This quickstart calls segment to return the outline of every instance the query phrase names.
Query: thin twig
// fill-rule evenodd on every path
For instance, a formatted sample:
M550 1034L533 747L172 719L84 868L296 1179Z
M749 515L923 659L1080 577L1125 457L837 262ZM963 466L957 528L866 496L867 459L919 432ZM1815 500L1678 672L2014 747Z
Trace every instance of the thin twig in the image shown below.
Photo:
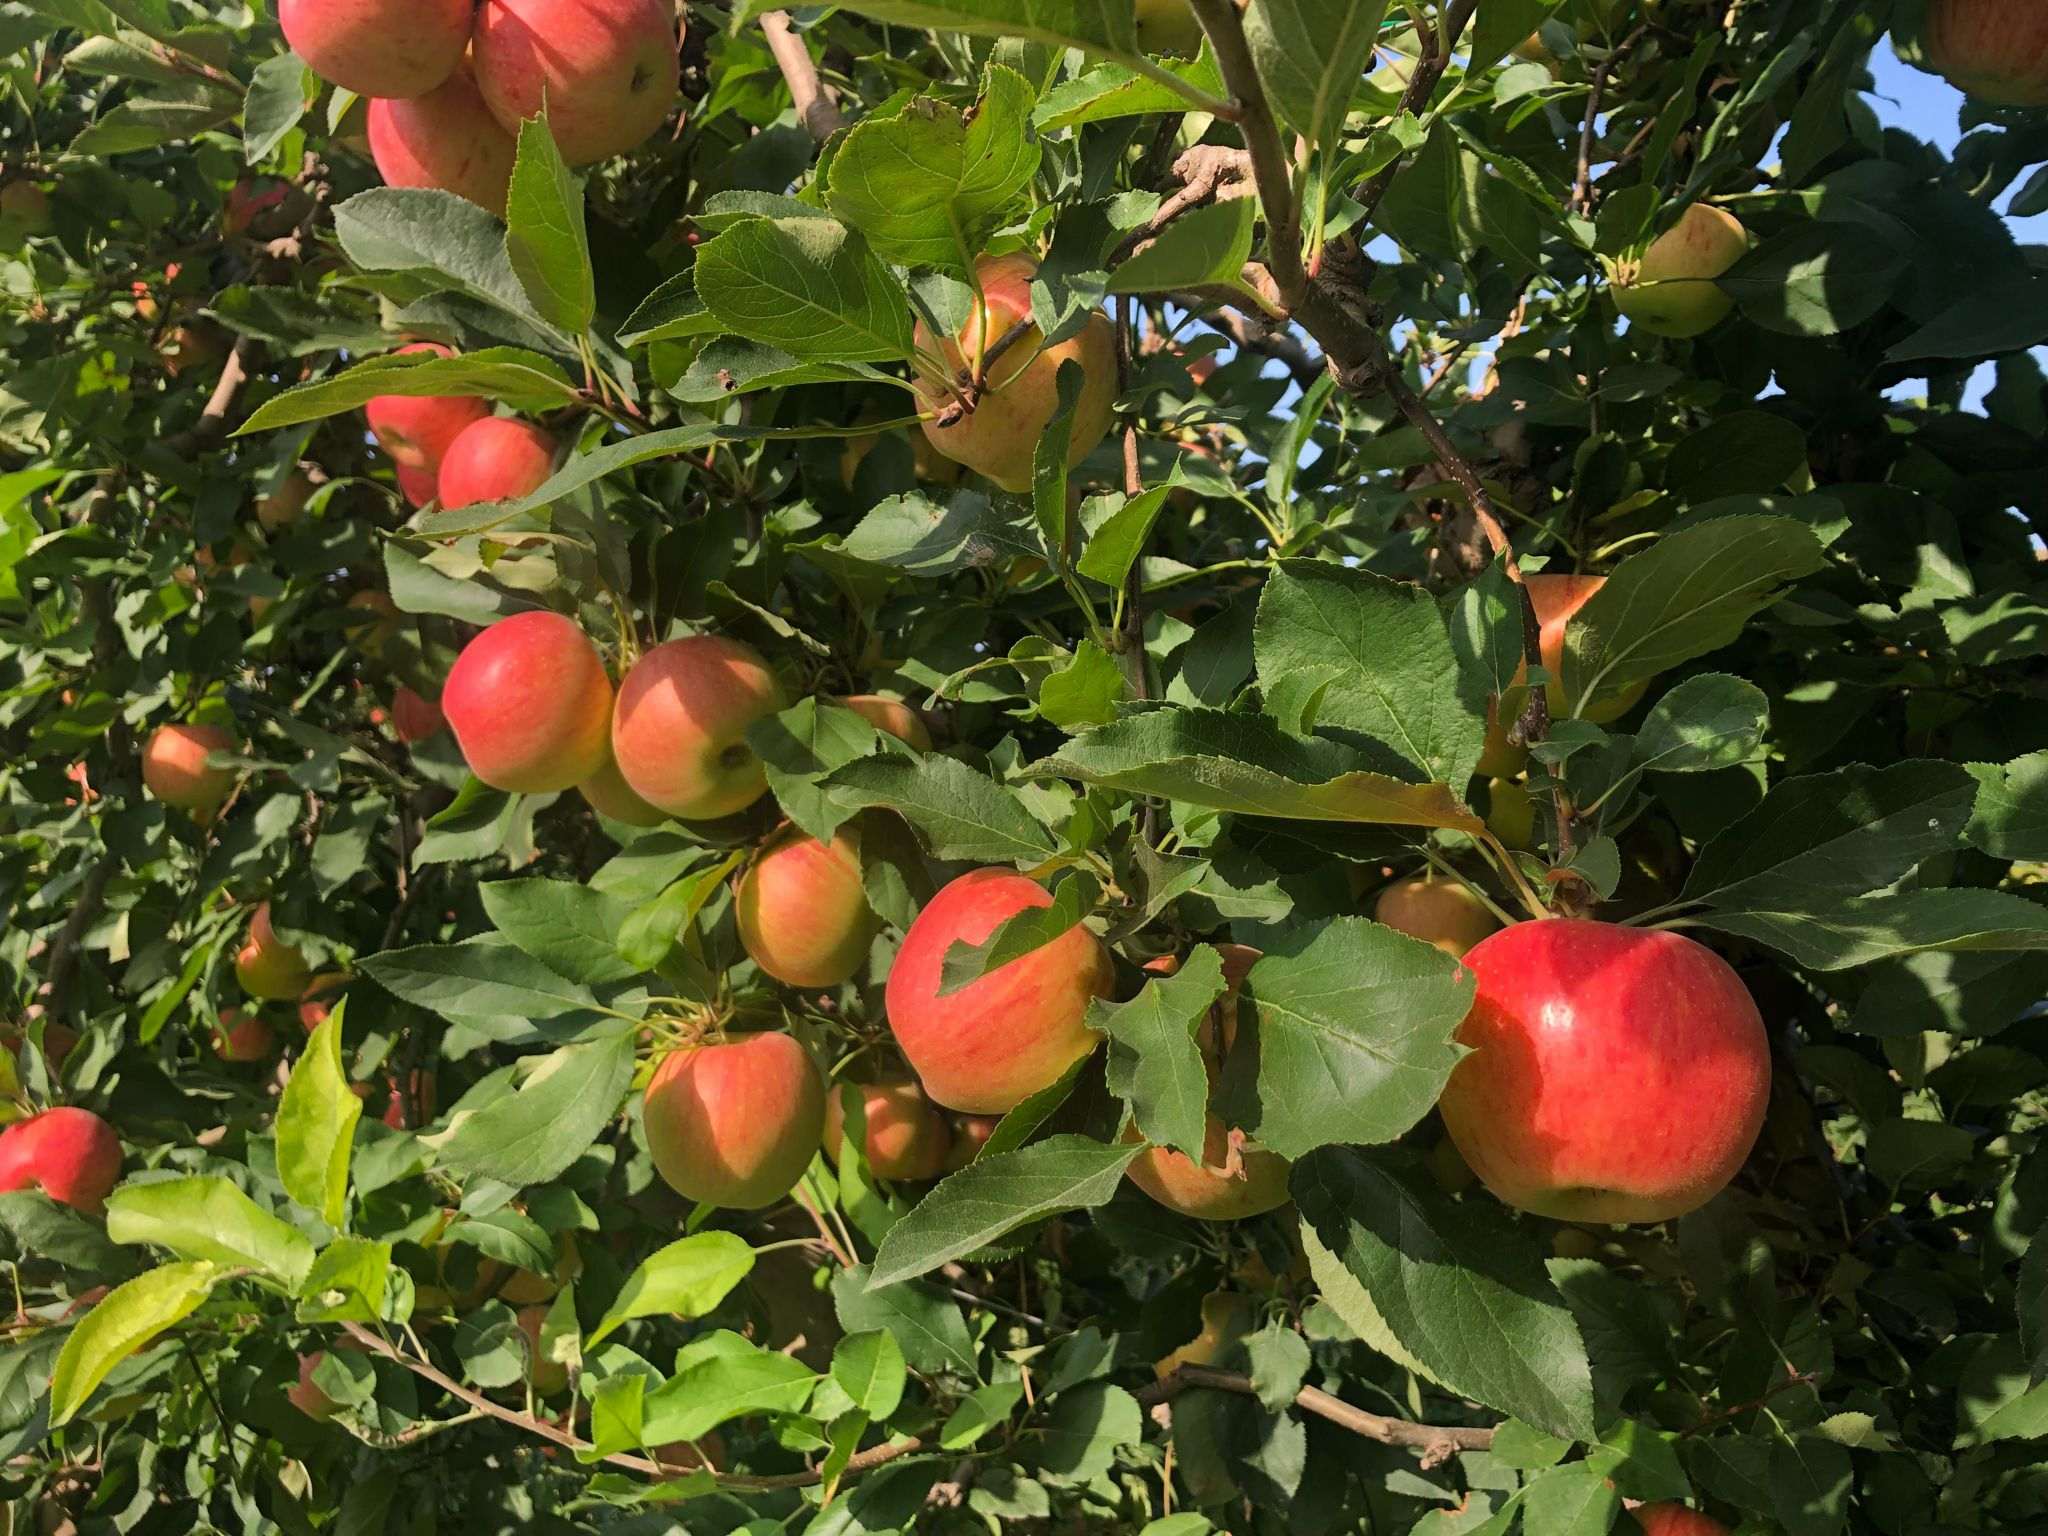
M1489 1450L1496 1435L1495 1429L1435 1426L1378 1415L1356 1407L1318 1388L1303 1386L1295 1397L1295 1406L1377 1443L1421 1450L1423 1468L1431 1468L1466 1450ZM1161 1380L1140 1389L1136 1395L1142 1409L1171 1400L1188 1389L1209 1389L1254 1396L1258 1395L1249 1375L1200 1365L1182 1365Z
M1818 1378L1812 1374L1792 1373L1776 1381L1758 1397L1708 1415L1678 1434L1681 1439L1696 1435L1727 1421L1763 1407L1778 1394L1802 1386L1812 1386Z
M1591 173L1591 163L1596 133L1596 126L1606 84L1615 65L1643 34L1648 24L1639 25L1614 48L1594 71L1582 124L1576 172L1570 205L1581 214L1590 213L1593 200Z
M824 83L804 41L796 31L786 10L763 11L758 20L773 56L789 88L796 113L816 142L822 144L842 128L844 120L835 91Z
M1451 52L1477 8L1478 0L1454 0L1445 13L1443 24L1430 52L1420 57L1396 114L1417 114L1425 106L1450 62ZM1368 218L1377 207L1404 163L1406 157L1400 157L1381 169L1361 189L1357 196Z

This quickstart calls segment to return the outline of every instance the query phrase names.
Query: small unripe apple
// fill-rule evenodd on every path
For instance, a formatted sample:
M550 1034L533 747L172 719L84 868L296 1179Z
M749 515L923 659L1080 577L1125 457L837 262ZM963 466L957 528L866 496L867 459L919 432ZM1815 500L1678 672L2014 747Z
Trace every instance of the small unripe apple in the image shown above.
M605 761L597 772L577 786L578 791L591 808L602 816L626 825L643 828L657 826L671 819L668 815L644 800L626 783L611 754L608 739Z
M327 1396L314 1381L314 1373L325 1359L325 1351L317 1351L298 1356L298 1370L296 1384L285 1391L287 1400L308 1417L320 1422L326 1422L342 1411L342 1405Z
M1645 1536L1729 1536L1729 1528L1717 1520L1674 1502L1641 1505L1632 1512Z
M1521 783L1495 777L1488 783L1489 805L1486 817L1488 831L1507 848L1518 850L1532 848L1535 834L1536 808L1533 796Z
M516 133L521 122L546 111L550 131L563 158L571 165L586 165L632 150L659 129L676 103L680 71L680 31L674 7L663 0L490 0L477 14L471 50L478 82L488 107L508 132Z
M620 685L612 726L612 753L627 784L647 803L676 818L699 821L734 814L754 803L766 790L765 770L745 736L752 724L782 709L782 689L766 661L748 645L721 636L697 635L666 642L644 652Z
M976 1159L1001 1122L1001 1117L990 1115L953 1116L949 1144L943 1167L945 1172L950 1173L968 1165Z
M109 1124L91 1111L60 1105L0 1129L0 1194L32 1188L63 1204L95 1216L103 1210L105 1197L118 1180L122 1155L119 1139Z
M406 685L400 683L394 690L391 716L394 727L400 740L410 745L427 740L440 732L447 723L438 701L428 699Z
M237 744L234 734L218 726L169 724L157 727L148 738L142 754L141 773L147 791L166 804L192 812L209 814L225 801L234 786L235 769L208 767L210 753L233 751Z
M788 1034L764 1033L675 1050L662 1060L646 1090L642 1121L655 1167L667 1183L686 1199L736 1209L758 1209L778 1202L794 1188L818 1148L824 1125L826 1092L818 1071L805 1047Z
M332 971L313 976L301 992L297 1003L298 1015L302 1025L309 1033L326 1021L341 998L349 982L349 973L341 971Z
M274 1042L273 1032L267 1022L258 1015L238 1009L225 1009L219 1013L219 1026L213 1035L213 1046L217 1055L225 1062L243 1064L264 1060L270 1055Z
M1500 695L1488 700L1486 731L1481 755L1474 768L1479 775L1497 779L1514 778L1526 769L1529 756L1527 747L1510 743L1507 732L1510 722L1502 719L1504 701ZM1526 698L1526 689L1518 692L1511 687L1505 703L1515 716L1519 716L1521 700ZM1517 675L1526 675L1525 663Z
M1612 291L1618 308L1634 325L1652 334L1682 339L1699 336L1717 325L1732 309L1734 300L1713 281L1734 266L1748 251L1748 232L1734 216L1715 206L1697 203L1689 206L1676 224L1653 240L1638 262L1617 263Z
M1213 1112L1207 1119L1202 1160L1199 1164L1182 1152L1164 1147L1148 1147L1128 1168L1128 1178L1158 1203L1184 1216L1211 1221L1240 1221L1276 1209L1289 1200L1288 1181L1291 1165L1285 1158L1248 1142L1241 1145L1236 1168L1230 1166L1230 1131ZM1127 1141L1143 1140L1135 1125L1125 1135Z
M437 482L439 499L444 509L452 510L480 503L517 500L540 488L552 475L558 444L549 433L529 422L503 417L485 417L463 430L448 446L440 464Z
M861 716L877 729L902 741L921 752L931 750L933 743L927 726L916 710L903 701L880 695L853 695L839 700L843 705Z
M936 1178L945 1166L951 1137L946 1123L915 1083L857 1084L866 1120L862 1149L871 1172L882 1178L903 1181L920 1181ZM835 1085L828 1095L821 1144L828 1158L836 1161L844 1134L845 1113L840 1098L841 1085Z
M745 951L765 973L789 985L804 988L833 988L851 979L861 969L880 924L868 904L862 882L858 833L843 827L828 846L792 828L770 842L755 858L738 885L734 914Z
M292 50L323 79L363 97L412 97L434 89L457 67L468 44L472 13L470 0L278 0L278 21Z
M885 1009L897 1043L928 1095L951 1110L1001 1114L1059 1079L1073 1063L1093 1050L1099 1038L1085 1021L1090 1002L1111 993L1114 970L1103 944L1083 924L948 995L939 994L945 957L955 943L979 945L1006 919L1028 908L1051 906L1053 897L1038 883L1009 869L987 868L961 875L939 891L920 913L905 936L887 981Z
M1141 49L1148 54L1164 54L1182 58L1193 58L1199 53L1204 36L1202 27L1185 0L1136 0L1137 39Z
M264 901L255 909L243 944L235 956L235 972L245 991L252 997L269 1000L296 999L304 993L311 979L310 970L301 951L278 938L272 926L269 901Z
M985 258L977 267L982 293L959 336L939 339L920 320L913 335L917 351L944 364L946 376L916 380L925 434L942 455L967 465L1008 491L1021 492L1031 489L1035 448L1058 409L1058 374L1063 361L1075 361L1084 374L1071 425L1068 466L1078 464L1104 439L1113 423L1117 385L1114 330L1106 315L1094 313L1077 335L1050 347L1033 326L985 367L986 382L974 409L949 426L940 426L933 417L958 403L954 391L1016 323L1031 316L1030 285L1038 264L1026 255Z
M256 500L255 511L260 526L268 533L274 533L296 521L315 489L311 480L300 471L292 470L278 485L276 489Z
M520 793L548 793L572 788L598 772L606 758L605 735L611 724L612 689L601 657L590 639L572 620L552 612L530 611L497 621L468 643L450 671L440 705L473 774L493 787Z
M1457 1038L1472 1051L1456 1066L1438 1104L1448 1131L1473 1171L1500 1200L1524 1210L1576 1222L1656 1222L1684 1215L1709 1201L1734 1178L1760 1131L1769 1096L1771 1069L1767 1039L1757 1008L1735 972L1711 950L1677 933L1566 919L1519 923L1478 944L1463 960L1477 978L1477 995Z
M372 99L366 113L366 131L373 161L387 186L438 189L456 194L503 218L516 154L516 141L489 111L466 62L430 92L409 99Z
M1374 917L1377 922L1427 943L1457 959L1500 927L1497 921L1475 893L1457 881L1420 876L1392 883L1382 891L1375 904Z
M436 472L447 447L462 430L489 415L489 406L480 399L464 396L385 395L371 398L364 407L368 427L382 449L402 469ZM417 342L398 348L398 356L425 353L440 357L454 356L452 349L433 342Z
M2034 107L2048 105L2048 11L2035 0L1928 0L1922 41L1929 64L1961 91L1982 102L2003 106Z

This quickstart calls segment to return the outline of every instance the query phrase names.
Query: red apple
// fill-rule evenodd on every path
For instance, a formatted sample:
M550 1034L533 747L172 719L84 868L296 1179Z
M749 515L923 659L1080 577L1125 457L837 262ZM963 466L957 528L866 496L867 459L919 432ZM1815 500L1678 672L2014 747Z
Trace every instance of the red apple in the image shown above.
M925 362L916 383L926 437L942 455L968 466L1007 490L1022 492L1031 488L1035 447L1058 408L1057 376L1062 363L1071 359L1083 368L1084 380L1072 422L1068 465L1078 464L1104 439L1113 423L1117 385L1114 330L1105 314L1092 315L1080 333L1057 345L1044 346L1040 331L1031 327L986 368L986 382L975 408L950 426L939 426L933 416L959 403L954 391L966 388L961 380L1015 325L1031 315L1030 284L1038 265L1026 255L984 259L977 269L983 297L958 336L940 340L920 321L913 336L916 349L947 371L934 378Z
M1922 41L1928 63L1960 90L1981 101L1995 105L2033 107L2048 105L2048 11L2035 0L1928 0Z
M324 1350L298 1356L297 1383L286 1391L286 1398L295 1407L312 1419L322 1422L328 1421L342 1411L342 1405L329 1398L313 1380L314 1373L325 1358Z
M370 432L396 465L414 470L437 471L446 448L461 431L490 413L484 400L463 396L384 395L371 398L364 407ZM398 355L425 353L441 357L454 356L452 349L433 342L417 342L398 348Z
M1653 1222L1680 1216L1706 1203L1733 1179L1761 1130L1771 1073L1768 1043L1757 1008L1734 971L1707 948L1681 935L1588 921L1553 919L1516 924L1477 945L1463 961L1477 977L1477 996L1457 1038L1473 1051L1455 1068L1438 1105L1452 1138L1476 1175L1505 1203L1539 1214L1579 1222Z
M596 162L632 150L659 128L675 105L679 81L680 32L675 9L661 0L487 0L477 14L472 47L477 79L489 108L508 132L516 133L521 122L546 110L550 129L563 158L573 166Z
M213 1049L224 1062L243 1064L261 1061L270 1055L274 1042L272 1029L260 1016L237 1009L225 1009L219 1013L219 1027L213 1034Z
M843 705L861 716L877 729L902 741L921 752L931 750L933 743L927 726L916 710L903 701L880 695L853 695L839 700Z
M1128 1178L1158 1203L1184 1216L1211 1221L1239 1221L1276 1209L1288 1201L1289 1161L1246 1140L1239 1147L1235 1164L1231 1163L1230 1130L1212 1113L1206 1123L1202 1161L1198 1164L1182 1152L1163 1147L1148 1147L1128 1168ZM1135 1125L1125 1135L1127 1141L1143 1140Z
M1749 250L1747 230L1736 218L1718 207L1698 203L1689 206L1676 224L1653 241L1638 261L1617 263L1612 291L1618 308L1633 326L1655 335L1677 338L1696 337L1715 327L1732 309L1734 300L1713 281L1734 266Z
M103 1210L105 1197L118 1180L122 1155L120 1141L111 1127L95 1113L67 1106L49 1109L0 1130L0 1193L37 1188L51 1199L96 1216Z
M1451 879L1434 879L1426 875L1395 882L1384 889L1375 902L1374 917L1377 922L1432 945L1458 959L1500 926L1483 902L1465 886Z
M945 1164L951 1137L946 1123L914 1082L855 1085L861 1095L865 1120L863 1151L870 1170L883 1179L919 1182L937 1177ZM840 1100L840 1084L828 1093L821 1144L828 1158L836 1161L844 1133L845 1112Z
M434 470L395 464L394 471L398 487L408 504L416 509L423 509L435 500L438 494L438 476Z
M147 791L168 805L203 814L211 812L227 799L236 779L234 769L208 767L210 753L233 751L237 745L234 734L219 726L166 724L155 729L143 749L141 771Z
M454 193L503 218L516 154L516 141L490 112L466 63L431 91L409 99L373 99L367 110L367 135L373 161L387 186L433 188Z
M423 696L404 684L399 684L394 691L391 716L394 727L401 741L413 745L429 739L445 728L446 721L439 703Z
M858 833L843 827L828 846L792 828L771 841L756 857L738 885L734 914L745 951L765 973L789 985L804 988L833 988L851 979L863 965L880 923L869 906L862 883Z
M321 78L364 97L412 97L434 89L457 67L470 38L472 0L278 0L278 19L289 45Z
M298 998L306 990L312 976L301 950L277 938L272 926L269 901L258 905L252 916L244 943L237 952L234 963L238 979L247 993L254 998L281 1000Z
M782 689L765 659L748 645L721 636L698 635L665 642L646 651L622 680L612 727L612 751L627 785L648 804L685 821L711 819L743 811L766 791L763 764L744 738L753 723L782 709Z
M1002 1114L1059 1079L1073 1063L1093 1050L1099 1038L1085 1021L1090 1001L1110 994L1114 973L1106 948L1080 923L1053 941L1002 966L950 995L939 995L945 956L955 943L980 944L1002 921L1027 908L1051 906L1053 897L1037 882L1007 869L988 868L962 875L939 891L911 924L885 986L887 1018L898 1045L930 1097L951 1110Z
M647 1086L643 1115L646 1137L656 1168L671 1187L690 1200L738 1209L758 1209L779 1201L797 1184L817 1149L824 1127L826 1089L806 1049L789 1034L765 1033L675 1050L663 1059Z
M612 688L602 659L587 635L572 620L553 612L529 611L495 622L467 644L450 671L440 703L472 772L487 784L516 793L546 793L572 788L600 770L606 758L606 735L612 715Z
M1166 54L1182 58L1193 58L1199 53L1204 35L1200 24L1184 0L1136 0L1137 39L1141 49L1150 54Z
M256 500L255 511L260 526L268 533L274 533L295 521L306 505L315 488L312 481L300 471L292 470L278 485L276 489Z
M293 199L293 186L281 178L269 176L257 177L245 175L236 181L223 200L221 224L223 234L231 239L247 236L264 239L277 238L289 233L294 222L289 205Z
M314 975L299 996L297 1005L300 1022L309 1033L328 1018L339 1001L350 979L347 972L335 971Z
M609 749L608 739L604 765L593 775L577 786L578 791L593 810L605 817L629 826L646 828L660 825L671 818L638 796L623 778Z
M517 500L540 488L552 474L557 451L556 441L549 433L531 423L504 417L487 417L466 428L447 448L438 473L438 495L444 509L455 509L481 503Z
M1001 1117L984 1115L954 1116L951 1132L950 1142L944 1164L944 1171L950 1173L973 1162L1001 1123Z
M1729 1528L1717 1520L1675 1502L1640 1505L1632 1513L1646 1536L1729 1536Z

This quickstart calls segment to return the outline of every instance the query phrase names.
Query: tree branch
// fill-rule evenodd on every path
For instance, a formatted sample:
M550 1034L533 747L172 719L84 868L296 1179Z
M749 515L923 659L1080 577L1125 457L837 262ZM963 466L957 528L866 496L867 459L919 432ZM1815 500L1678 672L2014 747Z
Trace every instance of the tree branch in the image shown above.
M1648 24L1643 22L1624 38L1608 55L1595 70L1582 123L1575 180L1570 201L1571 207L1582 214L1590 213L1592 205L1591 161L1596 133L1596 124L1606 85L1614 66L1642 35Z
M1416 69L1398 107L1398 113L1418 114L1426 105L1449 63L1452 52L1477 8L1478 0L1454 0L1444 14L1443 24L1433 36L1431 51L1418 59ZM1404 163L1405 157L1398 157L1367 182L1357 195L1369 219Z
M844 125L836 94L822 79L802 37L797 33L786 10L764 11L758 19L772 54L788 86L797 114L816 142L822 144Z
M1268 263L1284 304L1292 308L1308 289L1294 199L1292 172L1278 126L1259 79L1234 0L1188 0L1215 49L1225 86L1238 106L1238 127L1249 155L1267 226Z
M1377 1443L1420 1450L1424 1469L1435 1467L1462 1451L1490 1449L1496 1433L1495 1429L1435 1426L1386 1417L1356 1407L1319 1388L1304 1386L1296 1395L1295 1406ZM1256 1392L1248 1375L1199 1365L1184 1365L1135 1394L1142 1408L1171 1400L1188 1389L1208 1389L1255 1396Z

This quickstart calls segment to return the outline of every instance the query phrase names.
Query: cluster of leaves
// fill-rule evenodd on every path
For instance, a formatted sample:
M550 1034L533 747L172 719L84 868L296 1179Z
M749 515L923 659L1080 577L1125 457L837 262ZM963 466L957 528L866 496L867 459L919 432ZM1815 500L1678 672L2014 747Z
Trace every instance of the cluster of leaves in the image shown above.
M814 143L757 24L762 5L693 4L676 132L579 182L528 123L505 224L446 193L374 186L354 101L319 85L265 23L184 0L27 0L2 6L0 632L6 1017L27 1101L89 1104L120 1129L129 1160L103 1224L30 1192L0 1195L14 1310L0 1348L0 1487L15 1521L91 1530L1053 1530L1601 1533L1633 1502L1691 1498L1760 1533L2030 1529L2048 1516L2043 990L2048 987L2048 729L2043 722L2044 277L1992 206L2048 149L2041 117L1976 110L1953 160L1876 123L1861 96L1873 47L1913 48L1914 7L1855 0L1494 0L1441 7L1251 0L1239 41L1296 156L1284 201L1232 160L1219 195L1173 216L1183 150L1234 151L1253 130L1218 57L1147 59L1127 0L867 0L799 20L850 125ZM1777 1079L1763 1142L1733 1189L1676 1224L1621 1232L1514 1216L1461 1178L1433 1115L1473 982L1450 958L1361 916L1386 880L1427 867L1470 881L1508 913L1550 899L1607 919L1685 927L1736 962L1770 1026ZM948 958L950 988L1089 919L1120 956L1101 1056L1006 1116L974 1163L926 1190L877 1181L852 1135L769 1214L688 1210L653 1175L633 1091L685 1004L790 1027L835 1068L888 1057L881 987L900 933L940 882L983 863L1032 870L1056 905ZM471 779L448 736L401 746L382 717L400 683L430 695L473 626L535 606L573 613L613 657L698 628L740 634L771 657L798 703L753 731L774 799L730 821L636 830ZM916 318L957 326L983 252L1040 253L1034 314L1055 339L1109 303L1124 334L1118 432L1070 473L1066 415L1045 434L1027 496L922 478L907 376ZM863 978L827 998L773 986L736 940L730 878L780 817L821 838L859 820L865 889L886 926ZM1262 951L1247 988L1260 1049L1233 1057L1216 1104L1294 1168L1290 1208L1231 1228L1176 1219L1127 1184L1126 1118L1155 1144L1200 1150L1209 1088L1193 1032L1222 993L1221 940ZM412 514L354 412L390 393L477 396L557 426L574 449L522 502ZM1736 316L1688 344L1617 326L1604 273L1703 196L1740 215L1756 245L1722 281ZM1479 774L1494 703L1525 665L1518 595L1474 519L1479 488L1526 566L1607 574L1566 635L1552 724L1519 784ZM259 901L348 999L262 1067L223 1064L212 1046L249 904ZM135 742L158 722L234 719L241 787L205 825L141 794ZM1350 284L1347 339L1289 329L1267 270L1283 205L1313 270ZM878 688L925 704L940 750L909 753L830 700ZM295 475L314 483L301 515L270 528L251 509ZM1319 357L1386 347L1392 391ZM1170 1375L1190 1338L1228 1384ZM299 1358L334 1417L292 1406ZM390 355L409 334L449 340L458 356ZM49 219L22 220L15 184L48 188Z

